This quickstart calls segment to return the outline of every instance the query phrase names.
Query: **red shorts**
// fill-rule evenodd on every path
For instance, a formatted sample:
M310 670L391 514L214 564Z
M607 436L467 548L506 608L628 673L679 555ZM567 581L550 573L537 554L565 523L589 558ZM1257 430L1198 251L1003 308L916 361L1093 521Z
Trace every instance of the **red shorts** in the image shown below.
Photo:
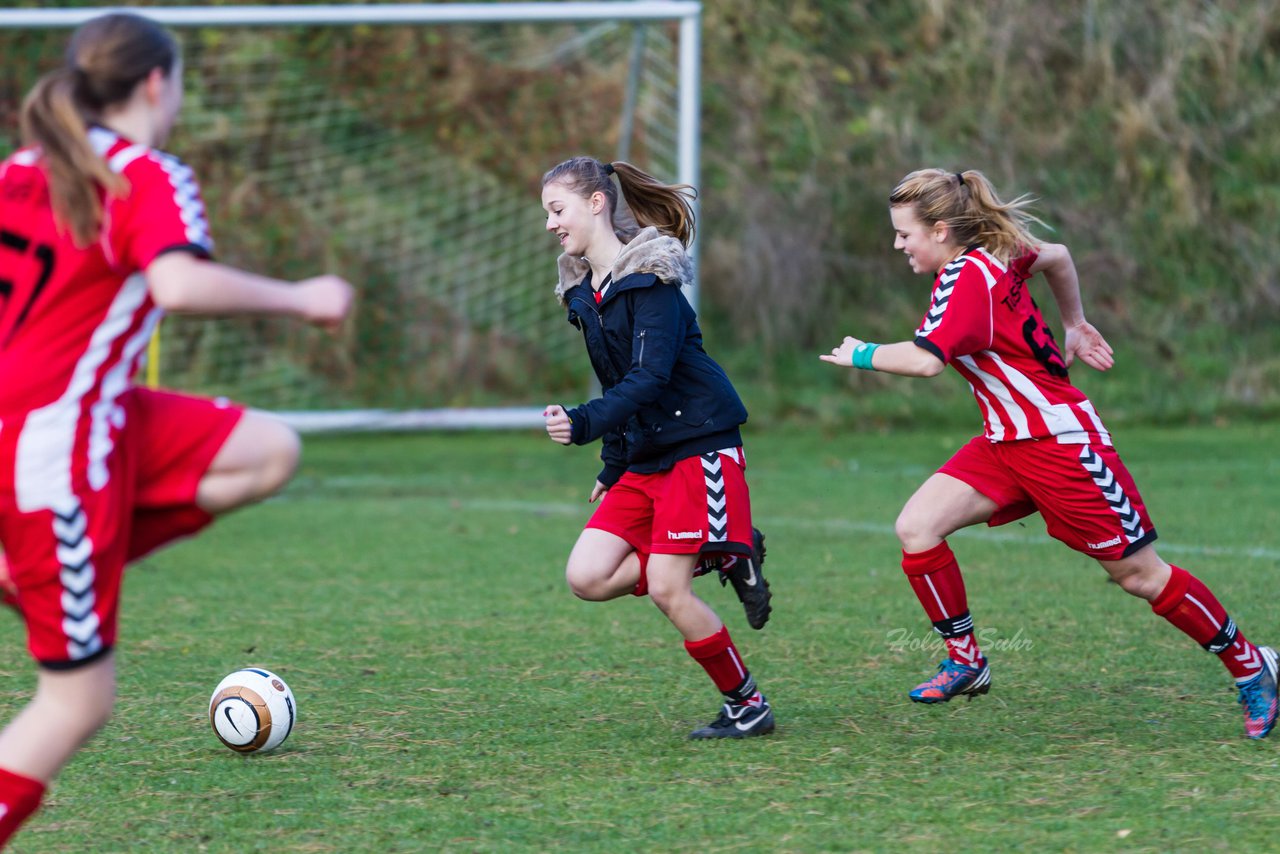
M158 546L201 529L212 518L194 503L199 482L243 414L243 408L178 394L135 388L118 397L121 419L114 421L113 446L93 477L103 481L97 490L85 483L89 476L73 480L82 484L49 499L45 508L20 510L17 502L22 485L11 482L15 491L0 490L0 539L27 626L29 651L43 666L63 670L95 659L115 645L121 580L125 564ZM0 446L12 455L16 439L8 436ZM72 454L83 455L85 442L77 442ZM3 462L12 472L13 458Z
M745 463L741 447L682 459L669 470L650 474L625 473L609 490L585 527L603 530L621 537L639 551L652 554L696 554L728 553L751 555L752 527L749 493L745 478Z
M995 527L1040 511L1050 535L1078 551L1098 559L1115 560L1128 556L1156 539L1155 530L1133 480L1113 447L1087 444L1061 444L1051 440L991 442L979 436L961 448L939 471L970 485L999 506L987 524Z

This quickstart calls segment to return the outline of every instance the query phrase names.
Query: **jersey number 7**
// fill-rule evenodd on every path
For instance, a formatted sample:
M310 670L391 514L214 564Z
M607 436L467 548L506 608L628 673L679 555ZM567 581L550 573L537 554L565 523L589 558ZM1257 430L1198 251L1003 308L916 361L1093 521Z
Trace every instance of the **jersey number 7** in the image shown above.
M53 248L46 244L38 243L33 244L31 240L11 231L0 229L0 250L7 250L21 254L32 253L39 264L39 273L23 306L19 315L9 328L5 344L26 318L37 297L50 279L54 270L55 256ZM0 280L0 316L7 311L15 289L15 281L6 277Z

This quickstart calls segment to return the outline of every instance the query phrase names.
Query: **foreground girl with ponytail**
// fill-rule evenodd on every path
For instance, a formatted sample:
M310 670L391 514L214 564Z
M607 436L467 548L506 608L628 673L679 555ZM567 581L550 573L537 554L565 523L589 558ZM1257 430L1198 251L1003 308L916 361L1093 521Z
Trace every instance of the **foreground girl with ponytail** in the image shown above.
M918 703L940 703L962 695L987 694L992 670L977 643L959 565L945 538L961 528L981 523L997 526L1040 511L1050 535L1098 561L1123 590L1150 602L1151 609L1219 658L1236 681L1248 738L1263 738L1274 728L1277 715L1277 654L1271 648L1252 645L1200 578L1159 558L1155 548L1156 531L1136 487L1091 401L1068 380L1068 368L1076 358L1101 371L1113 366L1112 349L1084 316L1075 266L1065 245L1040 242L1030 235L1026 198L1003 203L982 172L929 169L908 174L889 195L895 240L916 273L935 276L930 306L913 339L879 346L851 337L820 359L833 364L919 377L937 376L949 363L969 382L985 422L984 434L965 445L908 500L896 523L907 579L949 651L935 677L915 687L908 696ZM1066 333L1061 350L1028 292L1028 279L1042 272L1058 304Z
M735 587L752 628L762 628L770 613L770 592L762 574L764 537L752 524L740 427L748 413L721 367L705 353L695 313L679 287L691 281L691 263L685 251L695 229L687 185L667 186L626 162L604 163L589 157L577 157L559 164L544 175L542 197L548 228L563 247L556 293L585 340L588 355L603 390L601 397L569 410L551 404L544 412L549 438L564 445L603 441L602 468L588 500L604 499L583 530L569 558L565 575L575 595L593 602L646 593L682 634L686 650L704 668L726 699L717 720L690 733L692 738L739 738L772 732L775 718L719 618L691 589L694 575L715 570ZM617 208L622 196L641 229L620 223Z
M196 533L219 514L271 495L292 476L300 448L295 432L267 415L216 401L133 387L132 380L162 311L288 314L324 328L335 328L350 310L353 289L334 275L287 283L216 264L200 192L189 167L154 147L163 144L179 113L183 92L178 44L164 28L136 14L112 14L88 21L71 38L64 66L40 79L23 104L22 123L26 146L0 163L0 540L7 602L26 623L29 651L38 664L37 689L32 701L0 732L0 847L37 808L51 779L111 715L115 690L114 650L123 567L169 541Z

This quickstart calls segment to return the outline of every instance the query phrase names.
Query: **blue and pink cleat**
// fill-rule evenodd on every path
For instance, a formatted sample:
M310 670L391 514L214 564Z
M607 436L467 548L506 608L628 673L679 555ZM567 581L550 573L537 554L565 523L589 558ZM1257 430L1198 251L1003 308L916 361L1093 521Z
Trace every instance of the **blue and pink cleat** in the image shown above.
M1236 684L1239 691L1238 700L1244 709L1245 733L1249 739L1260 739L1266 737L1276 725L1278 708L1277 693L1277 652L1269 647L1257 647L1263 659L1263 666L1258 674L1246 682Z
M945 658L939 666L937 674L929 680L915 687L909 694L910 699L915 702L930 704L947 702L957 696L966 695L970 697L988 692L990 685L990 668L984 659L980 666L970 667L950 658Z

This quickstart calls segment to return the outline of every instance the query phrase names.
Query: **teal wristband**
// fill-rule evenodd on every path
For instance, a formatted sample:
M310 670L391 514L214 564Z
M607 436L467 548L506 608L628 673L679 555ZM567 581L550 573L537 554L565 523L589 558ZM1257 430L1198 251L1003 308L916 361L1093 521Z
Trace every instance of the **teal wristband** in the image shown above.
M872 343L865 343L865 342L855 347L852 353L852 366L864 370L875 370L872 364L872 357L875 351L880 345Z

